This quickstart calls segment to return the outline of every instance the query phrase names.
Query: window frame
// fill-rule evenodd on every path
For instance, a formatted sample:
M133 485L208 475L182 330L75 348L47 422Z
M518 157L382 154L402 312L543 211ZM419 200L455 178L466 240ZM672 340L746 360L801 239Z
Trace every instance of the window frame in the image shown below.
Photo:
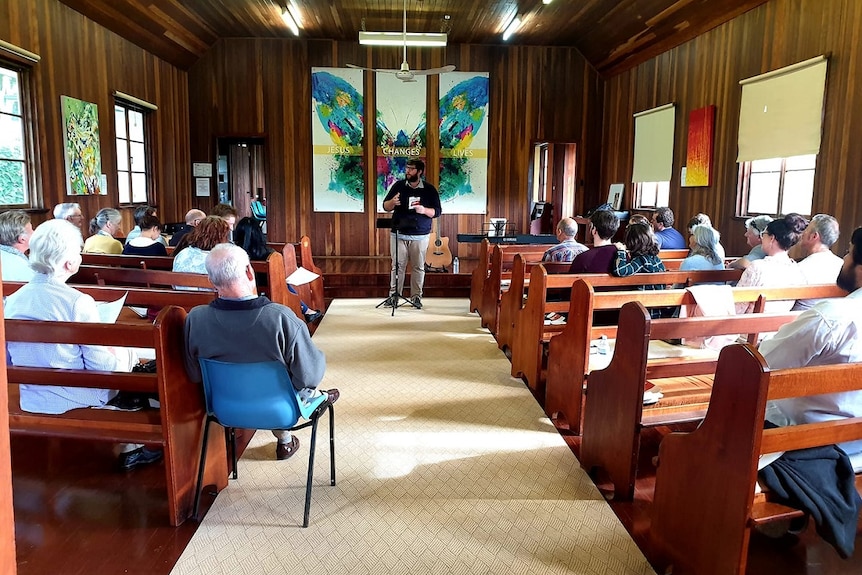
M660 207L668 207L669 202L670 182L633 182L634 194L633 208L638 209L656 209ZM644 203L643 198L644 186L651 184L655 186L655 194L656 200L651 204ZM661 190L662 184L666 185L666 190ZM663 198L664 202L661 201Z
M41 208L43 201L41 171L36 168L40 165L39 156L39 147L37 143L38 132L36 128L35 99L35 81L32 65L7 57L0 55L0 67L15 72L18 76L19 99L24 155L24 170L27 186L27 197L23 203L17 204L0 204L1 210L18 209L30 210Z
M154 111L122 97L114 94L113 118L114 124L114 143L113 150L115 162L117 194L118 205L122 207L132 207L144 205L155 205L155 184L152 142L152 122L150 114ZM131 144L138 142L131 139L129 127L129 114L132 110L141 114L143 122L143 146L145 158L145 167L143 172L133 170L131 164ZM146 197L142 200L135 200L134 195L132 175L137 173L144 173L146 184ZM127 170L120 170L117 149L120 140L125 143L127 156L129 164ZM117 116L116 111L117 106L124 108L125 129L126 137L122 138L118 136L116 121ZM128 201L122 201L120 197L120 184L121 172L127 174L129 194Z
M753 161L739 162L737 188L736 217L745 218L761 215L769 215L775 217L783 213L782 209L785 195L785 177L787 173L787 163L788 157L782 157L779 173L778 192L774 212L755 212L749 210L751 191L751 178ZM816 188L817 166L820 154L811 154L815 156L813 168L802 170L789 170L801 172L813 172L811 196L811 203L807 213L797 212L801 215L808 216L814 215L814 192Z

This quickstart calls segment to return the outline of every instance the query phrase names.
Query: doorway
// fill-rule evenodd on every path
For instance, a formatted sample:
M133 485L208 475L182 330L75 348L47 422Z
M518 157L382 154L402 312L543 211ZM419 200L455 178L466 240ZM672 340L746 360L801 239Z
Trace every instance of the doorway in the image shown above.
M577 212L578 204L583 202L583 198L578 198L577 181L577 144L570 142L534 141L531 161L528 176L530 190L528 211L539 205L553 205L553 220L542 224L542 233L553 233L557 222L563 217L573 217Z
M238 218L253 217L251 203L256 200L266 204L265 163L265 142L263 137L219 137L217 143L218 154L217 161L217 202L230 204L237 210Z

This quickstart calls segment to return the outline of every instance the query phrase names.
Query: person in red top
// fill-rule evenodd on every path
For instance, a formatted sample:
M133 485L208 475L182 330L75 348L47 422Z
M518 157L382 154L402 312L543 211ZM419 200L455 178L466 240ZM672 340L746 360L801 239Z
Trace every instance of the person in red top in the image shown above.
M592 214L587 232L592 236L592 248L576 256L569 269L569 273L610 273L616 256L616 246L610 241L619 229L620 221L611 210L601 210Z

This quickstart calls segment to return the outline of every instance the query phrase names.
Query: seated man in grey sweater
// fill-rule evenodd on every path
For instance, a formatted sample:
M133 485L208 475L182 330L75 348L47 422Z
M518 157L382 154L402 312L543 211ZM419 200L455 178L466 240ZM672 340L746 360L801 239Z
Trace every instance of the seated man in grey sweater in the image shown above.
M188 315L185 325L185 349L186 369L191 379L196 382L203 381L198 358L213 359L226 362L244 363L268 361L279 361L285 365L293 385L302 399L308 400L326 393L330 402L334 403L339 398L339 390L324 391L317 389L325 370L325 358L322 352L313 344L307 327L290 308L270 301L265 297L256 295L255 275L246 252L234 244L219 244L212 249L205 262L208 276L220 296L208 305L195 307ZM299 448L299 439L288 431L272 430L278 440L276 455L278 460L289 459Z

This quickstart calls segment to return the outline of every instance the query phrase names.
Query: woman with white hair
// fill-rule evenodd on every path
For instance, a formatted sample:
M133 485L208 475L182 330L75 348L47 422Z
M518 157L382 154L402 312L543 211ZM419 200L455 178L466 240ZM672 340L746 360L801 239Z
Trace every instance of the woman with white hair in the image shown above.
M690 254L681 262L680 270L719 270L724 269L724 263L719 250L720 245L719 241L720 235L718 231L706 224L697 224L692 228L689 240Z
M113 237L122 232L122 217L119 211L113 208L102 208L90 222L90 227L93 235L88 238L84 244L83 253L89 253L121 254L123 250L123 244Z
M98 323L100 319L94 298L66 285L67 280L77 272L82 260L81 255L82 237L79 229L64 219L53 219L39 225L30 237L30 265L36 273L30 282L6 298L5 317L9 319ZM16 366L117 371L128 371L136 359L129 350L87 345L23 342L7 342L7 349L11 363ZM75 408L103 407L117 396L118 391L104 389L21 384L20 389L21 410L36 413L60 414ZM127 444L121 446L120 465L124 470L162 459L161 451L151 451L139 445Z
M747 241L748 245L752 248L748 254L729 263L728 267L734 269L746 269L752 262L766 257L761 244L761 237L767 226L773 220L772 216L764 215L754 217L750 218L745 221L746 231L744 235Z

